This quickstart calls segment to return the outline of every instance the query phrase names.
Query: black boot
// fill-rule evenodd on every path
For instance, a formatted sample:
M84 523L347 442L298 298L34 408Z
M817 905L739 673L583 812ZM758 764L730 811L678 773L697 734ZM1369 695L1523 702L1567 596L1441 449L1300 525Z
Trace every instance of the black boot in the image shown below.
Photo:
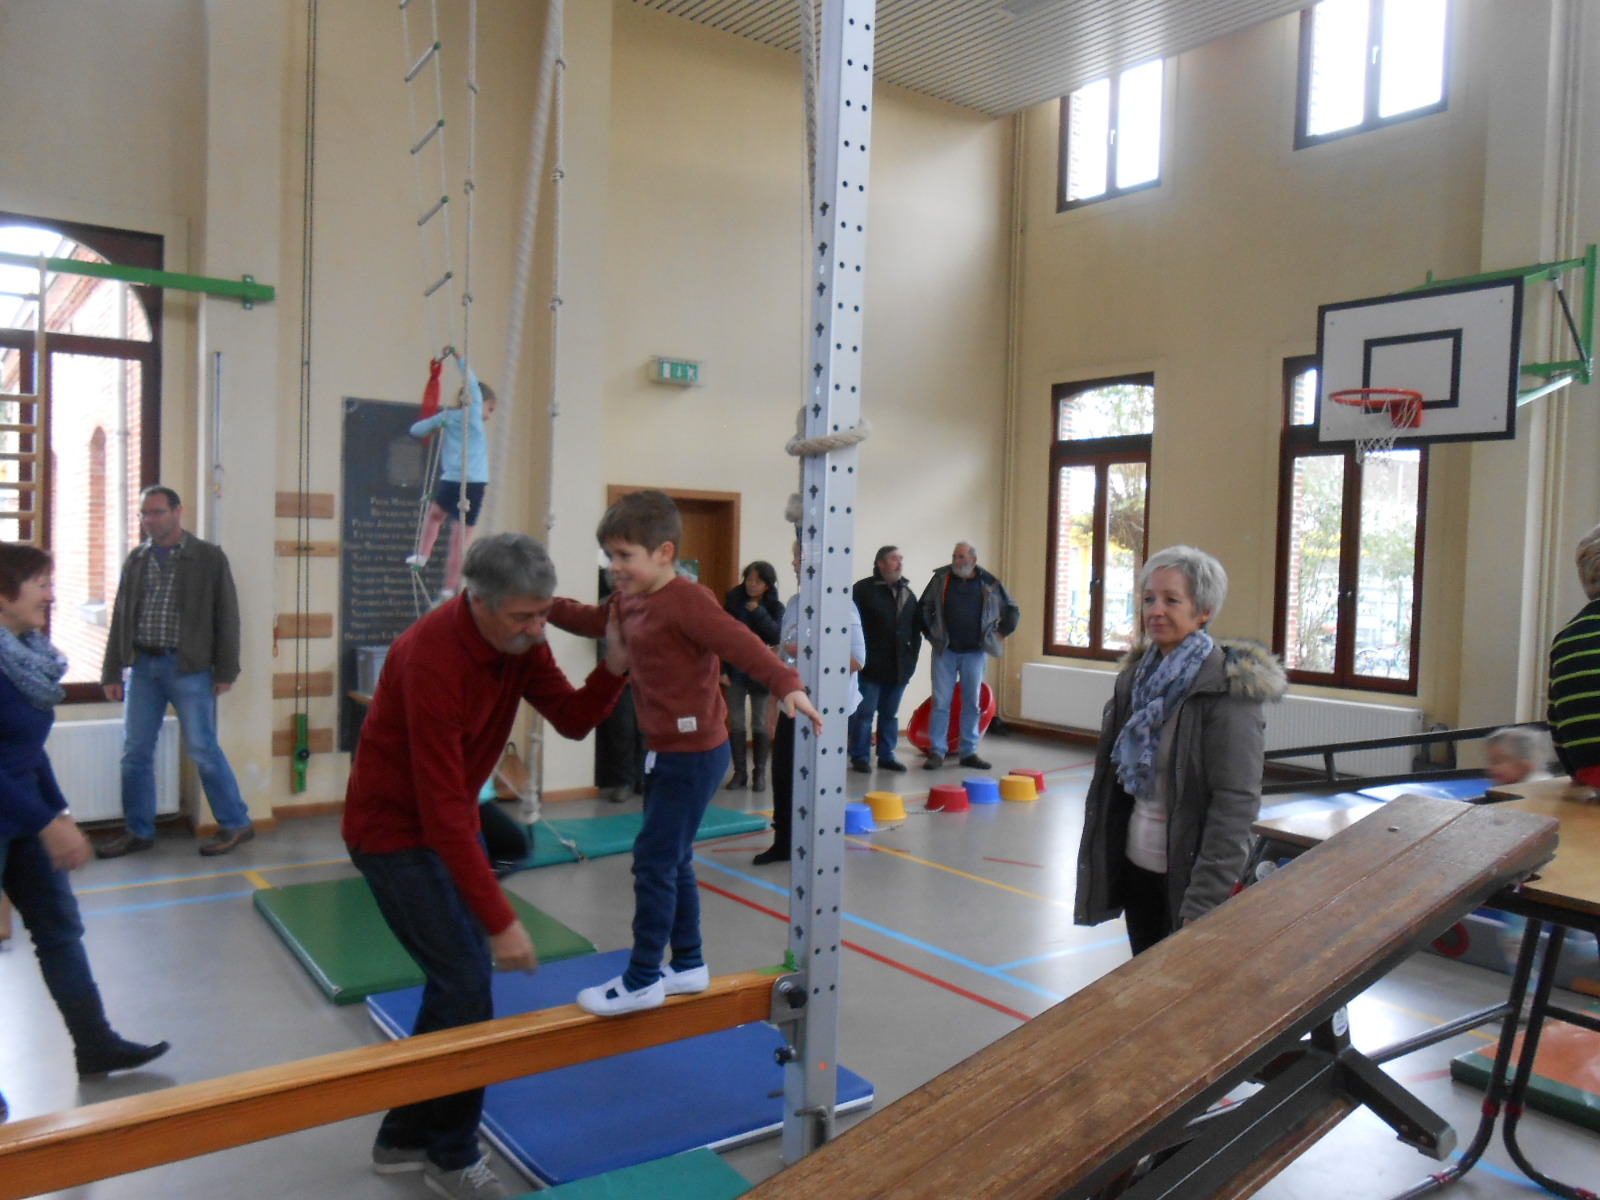
M124 1039L111 1028L105 1016L98 989L92 986L87 993L68 1000L58 1000L58 1006L74 1042L76 1066L80 1079L98 1078L112 1072L137 1068L165 1054L171 1047L164 1041L149 1046Z
M753 759L753 768L751 790L758 793L766 791L768 761L770 756L771 742L765 733L758 733L754 736Z
M748 782L747 768L746 743L742 735L736 735L730 743L733 773L726 785L727 790L737 790L745 788Z

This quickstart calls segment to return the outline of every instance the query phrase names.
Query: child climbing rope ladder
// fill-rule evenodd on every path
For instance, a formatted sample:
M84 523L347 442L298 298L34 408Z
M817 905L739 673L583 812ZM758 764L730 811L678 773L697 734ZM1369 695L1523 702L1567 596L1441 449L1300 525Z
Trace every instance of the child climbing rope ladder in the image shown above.
M485 421L493 414L497 401L493 388L480 382L471 367L452 354L464 378L453 404L430 414L425 394L424 415L409 429L413 437L425 438L442 428L438 478L415 553L407 558L407 564L418 573L427 565L445 520L452 521L445 576L440 599L454 596L460 585L462 563L471 528L476 525L482 509L489 476ZM466 475L465 519L462 515L462 475ZM430 391L436 386L437 360L429 381ZM463 425L467 433L463 444Z

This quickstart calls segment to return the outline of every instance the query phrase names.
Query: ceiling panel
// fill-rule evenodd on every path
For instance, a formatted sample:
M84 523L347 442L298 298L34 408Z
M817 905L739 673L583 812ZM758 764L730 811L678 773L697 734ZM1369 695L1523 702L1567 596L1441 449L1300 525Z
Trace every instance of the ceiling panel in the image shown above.
M997 0L879 0L877 11L877 75L886 81L998 117L1062 95L1093 79L1149 59L1171 57L1237 31L1305 8L1309 0L1009 0L1009 11ZM799 53L799 0L632 0L643 7L676 15L775 47Z

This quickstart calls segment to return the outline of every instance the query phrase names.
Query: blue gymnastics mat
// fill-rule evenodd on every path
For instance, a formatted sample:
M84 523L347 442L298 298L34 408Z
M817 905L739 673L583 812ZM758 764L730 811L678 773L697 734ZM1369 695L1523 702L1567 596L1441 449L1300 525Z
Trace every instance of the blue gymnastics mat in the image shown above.
M1484 796L1491 783L1486 776L1479 776L1430 781L1426 779L1384 785L1362 790L1363 795L1375 800L1386 802L1403 795L1414 794L1434 798L1466 801L1479 799Z
M1304 796L1289 795L1277 803L1263 804L1258 816L1259 820L1279 819L1303 814L1353 808L1373 804L1373 797L1359 792L1342 792L1331 794ZM1264 800L1276 798L1264 796Z
M549 1185L567 1183L699 1148L725 1149L781 1131L783 1110L783 1070L773 1057L784 1041L777 1028L760 1022L493 1085L487 1089L481 1130L530 1179ZM573 1003L578 989L607 981L625 970L630 952L621 950L543 965L533 976L509 973L494 976L495 1013L504 1016ZM420 987L368 996L367 1009L380 1029L392 1038L406 1035L422 1002ZM875 1096L870 1082L841 1066L838 1070L838 1112L869 1107Z

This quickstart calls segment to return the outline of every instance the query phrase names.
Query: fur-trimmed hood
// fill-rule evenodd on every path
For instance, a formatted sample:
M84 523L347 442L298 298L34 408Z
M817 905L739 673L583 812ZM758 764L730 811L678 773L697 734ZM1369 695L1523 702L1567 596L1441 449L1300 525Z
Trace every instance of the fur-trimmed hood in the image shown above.
M1223 651L1222 669L1227 692L1240 698L1262 703L1280 701L1287 692L1288 683L1285 670L1279 660L1264 645L1249 639L1215 638L1215 645ZM1138 664L1153 647L1147 639L1142 638L1118 662L1118 671L1126 671ZM1203 687L1205 678L1211 672L1203 667L1201 679L1197 680L1197 689Z

